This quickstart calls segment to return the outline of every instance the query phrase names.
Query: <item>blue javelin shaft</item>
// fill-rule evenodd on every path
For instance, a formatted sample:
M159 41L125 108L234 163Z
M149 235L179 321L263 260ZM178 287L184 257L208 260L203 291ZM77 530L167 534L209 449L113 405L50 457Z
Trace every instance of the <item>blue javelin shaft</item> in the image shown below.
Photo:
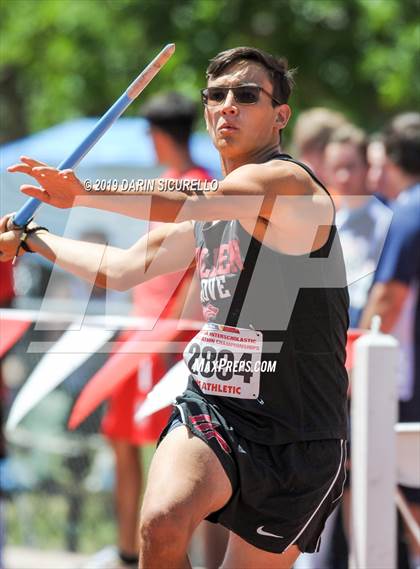
M82 159L125 110L132 101L125 92L101 118L90 133L72 153L71 155L60 163L57 168L60 170L75 168ZM29 198L14 216L13 221L14 225L20 227L26 224L33 216L35 212L42 203L41 201L35 198Z
M64 160L59 164L58 169L62 170L76 167L77 165L111 126L141 92L159 71L172 55L175 50L175 44L168 44L149 64L131 84L125 92L120 97L100 119L93 129L69 157ZM35 198L29 198L14 216L13 223L16 227L22 227L31 219L37 209L43 203Z

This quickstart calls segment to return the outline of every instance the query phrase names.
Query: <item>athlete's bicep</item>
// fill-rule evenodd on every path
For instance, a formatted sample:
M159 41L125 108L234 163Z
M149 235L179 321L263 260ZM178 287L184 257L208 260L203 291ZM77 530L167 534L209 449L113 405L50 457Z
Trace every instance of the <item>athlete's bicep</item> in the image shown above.
M203 221L242 219L256 219L265 198L265 190L262 177L257 165L247 165L238 168L225 177L219 184L215 191L210 190L189 196L180 213L181 219L191 219Z
M299 233L309 225L314 226L323 225L333 218L331 200L327 195L314 188L315 184L304 170L294 164L284 164L279 162L275 164L248 164L234 170L220 182L216 192L208 191L200 195L189 196L180 213L183 219L194 219L203 221L236 219L256 222L257 217L263 218L285 233Z
M193 222L188 221L181 223L167 223L145 235L126 251L125 260L124 281L126 289L161 275L185 269L195 264L195 244Z

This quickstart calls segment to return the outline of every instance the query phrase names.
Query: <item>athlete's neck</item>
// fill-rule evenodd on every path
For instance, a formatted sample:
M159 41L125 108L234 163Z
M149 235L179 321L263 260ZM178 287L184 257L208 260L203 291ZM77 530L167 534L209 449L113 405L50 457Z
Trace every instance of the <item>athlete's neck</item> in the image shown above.
M282 152L279 144L271 144L252 152L238 156L225 156L221 155L222 171L225 176L239 167L248 164L254 164L265 163L275 156Z

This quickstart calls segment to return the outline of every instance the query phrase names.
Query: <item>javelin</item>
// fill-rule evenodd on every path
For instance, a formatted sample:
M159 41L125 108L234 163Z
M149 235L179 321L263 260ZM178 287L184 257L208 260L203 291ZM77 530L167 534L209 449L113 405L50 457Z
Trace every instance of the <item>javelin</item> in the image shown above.
M166 63L173 54L175 50L175 44L171 43L166 45L161 51L147 66L130 85L126 90L99 120L93 129L74 151L71 155L59 164L58 169L61 170L72 168L76 166L126 109L138 96ZM31 218L37 209L41 205L41 201L35 198L30 198L15 215L13 218L13 225L18 228L24 226Z

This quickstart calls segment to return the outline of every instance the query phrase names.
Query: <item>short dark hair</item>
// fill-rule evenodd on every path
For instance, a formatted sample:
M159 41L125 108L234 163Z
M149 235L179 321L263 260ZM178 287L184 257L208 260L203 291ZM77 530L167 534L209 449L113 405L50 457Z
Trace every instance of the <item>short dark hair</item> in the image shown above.
M150 124L160 129L169 135L179 144L186 145L191 135L197 114L197 105L191 100L177 92L169 92L164 94L153 97L141 108L140 115L150 122Z
M331 135L328 144L338 143L339 144L345 144L347 143L352 145L356 148L365 164L369 163L367 161L368 135L361 129L352 124L344 124L336 129Z
M416 112L408 112L396 116L390 123L384 131L383 140L387 156L399 167L406 173L412 175L420 175L420 113Z
M211 79L220 76L225 69L233 64L243 61L250 61L258 63L265 68L273 85L273 97L283 103L287 103L293 87L294 86L293 71L288 69L288 61L284 58L276 58L268 53L257 48L247 47L237 47L219 53L211 60L206 72L207 79ZM276 106L276 102L272 101L273 106Z

